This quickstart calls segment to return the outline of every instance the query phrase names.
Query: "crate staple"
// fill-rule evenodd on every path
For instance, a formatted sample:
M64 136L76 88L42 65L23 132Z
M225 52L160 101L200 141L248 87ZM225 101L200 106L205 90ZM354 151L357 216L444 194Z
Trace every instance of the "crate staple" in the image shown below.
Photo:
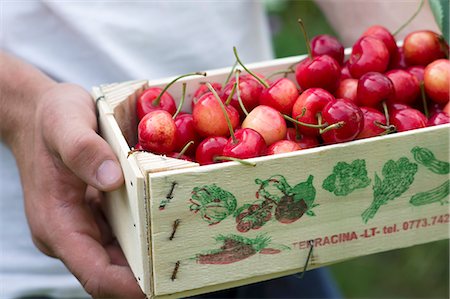
M306 272L307 268L308 265L312 256L314 246L314 242L313 240L309 240L308 242L310 246L310 250L309 250L307 258L303 268L303 272L296 276L301 279L303 278Z
M159 209L161 210L165 209L166 206L173 198L174 197L173 194L175 187L178 183L174 181L172 184L170 189L165 199L160 202Z
M175 266L172 273L171 279L173 282L176 278L176 274L177 275L180 264L180 261L177 261L175 264Z
M169 240L172 240L174 237L177 229L181 221L180 219L176 219L173 224L173 228L170 238L169 236Z

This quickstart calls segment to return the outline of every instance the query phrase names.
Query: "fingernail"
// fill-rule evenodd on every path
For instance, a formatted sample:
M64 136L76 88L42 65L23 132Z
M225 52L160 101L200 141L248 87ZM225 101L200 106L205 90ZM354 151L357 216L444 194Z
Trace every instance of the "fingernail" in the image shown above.
M106 187L116 184L121 178L122 174L122 172L118 164L111 160L105 160L98 168L96 173L96 177L100 184L101 184Z

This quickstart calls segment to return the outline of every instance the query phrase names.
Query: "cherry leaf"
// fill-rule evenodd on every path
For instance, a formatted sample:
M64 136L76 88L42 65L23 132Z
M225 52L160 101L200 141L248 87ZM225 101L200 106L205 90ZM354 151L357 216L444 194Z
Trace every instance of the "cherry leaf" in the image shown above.
M448 43L449 41L449 4L448 0L429 0L430 7L432 11L435 18L437 24L441 30L444 38Z

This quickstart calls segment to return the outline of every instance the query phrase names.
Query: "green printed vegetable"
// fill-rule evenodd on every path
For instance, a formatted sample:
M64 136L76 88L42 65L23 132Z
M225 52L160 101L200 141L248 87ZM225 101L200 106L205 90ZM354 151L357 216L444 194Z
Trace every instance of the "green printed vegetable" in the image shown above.
M429 204L436 202L440 202L442 204L448 203L449 190L450 182L448 179L446 182L437 187L427 191L418 193L411 197L410 202L411 204L415 206L419 206Z
M205 185L201 187L194 187L192 193L190 209L195 213L200 212L202 219L211 225L219 223L234 212L237 206L237 200L233 194L213 184L211 185Z
M322 185L323 189L335 194L337 196L345 196L351 193L356 189L363 188L367 187L370 183L371 180L367 177L367 172L366 167L365 160L358 159L349 164L345 162L339 162L335 165L333 169L333 173L324 180Z
M415 160L419 163L425 166L431 171L437 174L449 174L450 170L450 165L449 163L445 161L441 161L435 158L434 154L428 149L423 147L415 146L411 151L413 155Z
M402 195L406 191L407 191L414 180L414 177L417 172L418 165L410 161L405 156L396 161L390 160L384 164L382 171L383 179L382 181L376 173L375 176L373 191L373 202L367 210L363 212L362 217L363 221L367 223L369 219L373 218L381 206L386 204L390 201Z

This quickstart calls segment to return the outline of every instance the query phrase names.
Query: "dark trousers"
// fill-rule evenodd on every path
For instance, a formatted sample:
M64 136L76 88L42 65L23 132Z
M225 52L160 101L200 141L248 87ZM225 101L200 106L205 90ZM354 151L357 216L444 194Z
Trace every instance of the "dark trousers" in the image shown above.
M266 281L230 289L210 293L193 297L190 299L229 298L300 298L304 299L311 298L322 298L333 299L341 298L340 292L335 282L329 272L327 268L321 268L306 272L302 279L297 275L293 275Z

